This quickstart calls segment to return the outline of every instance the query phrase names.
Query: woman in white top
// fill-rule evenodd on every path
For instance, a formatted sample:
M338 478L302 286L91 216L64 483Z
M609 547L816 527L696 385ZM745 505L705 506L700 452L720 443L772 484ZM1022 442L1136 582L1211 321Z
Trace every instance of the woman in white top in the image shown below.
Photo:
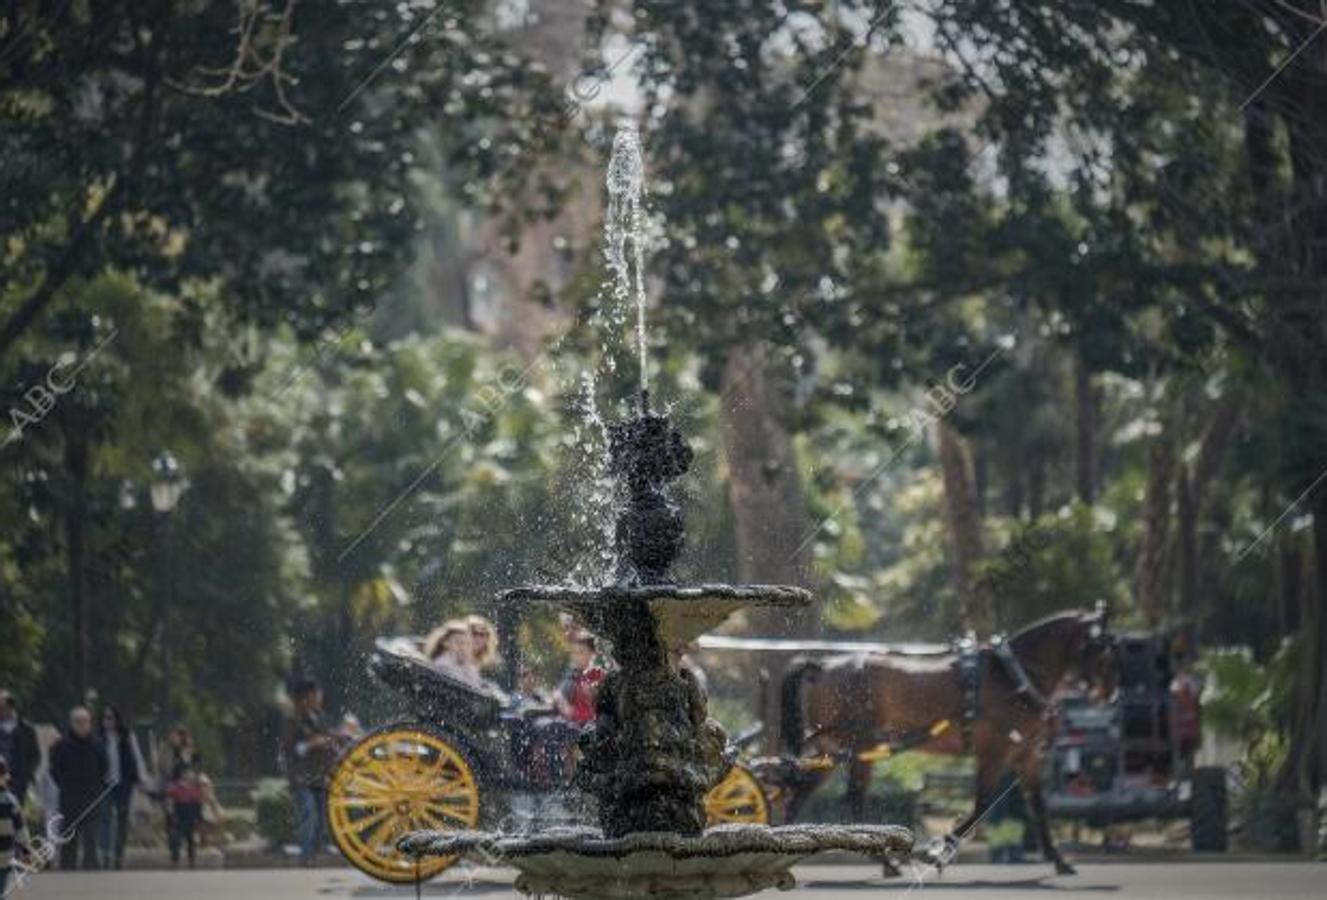
M135 735L116 707L107 705L102 712L101 727L102 748L106 756L106 783L114 787L101 806L99 840L102 864L109 868L122 869L130 821L130 811L135 787L146 782L147 768Z
M424 653L437 671L471 685L481 686L483 681L473 661L473 641L469 624L460 618L446 621L428 635L424 644Z

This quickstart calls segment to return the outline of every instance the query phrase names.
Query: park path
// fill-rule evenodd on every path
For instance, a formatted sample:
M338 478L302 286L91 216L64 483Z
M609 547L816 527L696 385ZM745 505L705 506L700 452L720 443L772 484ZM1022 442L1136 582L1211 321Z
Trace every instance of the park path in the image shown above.
M916 885L905 879L881 880L878 868L856 865L818 865L798 868L799 887L792 893L767 892L764 897L809 900L863 900L871 896L917 900L1012 900L1016 898L1100 898L1106 900L1205 900L1220 898L1267 900L1318 900L1325 895L1327 864L1300 862L1212 862L1192 863L1118 863L1081 865L1077 877L1051 877L1044 865L994 866L964 864ZM414 888L384 886L346 869L284 870L169 872L44 873L10 896L12 900L334 900L338 898L413 898ZM515 898L508 871L482 870L465 879L457 871L424 886L423 896L435 900L440 897Z

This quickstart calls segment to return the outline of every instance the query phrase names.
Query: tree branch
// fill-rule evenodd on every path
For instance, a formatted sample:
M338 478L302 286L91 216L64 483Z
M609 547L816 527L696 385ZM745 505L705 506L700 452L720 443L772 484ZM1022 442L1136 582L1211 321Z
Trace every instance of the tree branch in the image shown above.
M48 271L41 284L0 327L0 360L12 346L47 308L61 287L65 285L73 274L76 262L113 203L117 182L112 182L106 195L93 213L78 224L71 238Z

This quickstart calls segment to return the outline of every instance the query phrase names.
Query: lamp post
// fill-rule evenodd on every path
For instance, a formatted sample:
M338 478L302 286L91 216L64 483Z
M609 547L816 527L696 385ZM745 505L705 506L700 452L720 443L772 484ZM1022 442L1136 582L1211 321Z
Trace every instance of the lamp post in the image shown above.
M152 462L153 478L149 489L151 504L155 514L155 529L160 568L159 572L158 605L160 628L161 675L158 702L158 715L163 729L168 725L170 714L171 647L169 630L170 612L173 605L170 559L167 537L167 519L177 506L188 486L179 463L169 451L163 451Z

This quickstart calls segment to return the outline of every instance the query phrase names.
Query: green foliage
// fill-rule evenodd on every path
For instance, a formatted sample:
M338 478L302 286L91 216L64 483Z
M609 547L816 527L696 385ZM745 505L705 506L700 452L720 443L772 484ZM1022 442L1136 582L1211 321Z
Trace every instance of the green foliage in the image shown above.
M1021 848L1023 838L1027 827L1026 823L1018 819L1007 818L995 823L985 826L984 833L987 844L992 848L1001 847L1017 846Z
M431 125L447 136L453 162L479 186L500 169L508 191L539 180L535 167L509 165L548 134L532 135L533 110L549 104L547 77L481 30L478 2L462 1L404 53L394 51L402 35L435 13L414 3L388 9L359 1L303 6L276 0L240 4L209 2L114 6L93 11L93 4L64 4L57 13L35 4L15 4L0 20L9 39L0 62L0 150L1 244L8 256L0 303L5 312L46 283L111 264L133 268L152 289L172 292L185 280L225 280L218 300L234 320L270 327L285 323L306 339L355 311L375 306L410 258L421 222L413 182L420 130ZM87 248L83 230L95 233L95 254Z
M921 797L916 789L905 788L891 776L877 773L868 787L865 803L865 822L886 822L914 828L919 825L921 813ZM801 821L829 823L851 822L850 813L845 801L847 786L846 769L841 769L825 784L813 793L802 808Z
M0 646L5 650L0 656L0 682L22 696L37 682L44 633L41 624L32 614L16 606L10 601L0 601Z
M1055 611L1071 607L1090 608L1099 600L1106 602L1115 621L1127 621L1126 591L1115 561L1113 544L1106 526L1110 518L1082 504L1074 504L1053 515L1047 515L1029 523L992 521L992 531L1008 535L1001 548L984 563L976 579L977 590L990 591L1003 628L1012 629Z
M277 851L295 842L296 813L292 796L287 782L279 779L263 779L253 793L253 800L255 808L255 826L258 833L265 841L269 849Z
M1245 647L1209 648L1201 654L1197 668L1204 680L1202 707L1205 725L1244 744L1244 756L1240 766L1246 780L1252 788L1265 788L1271 785L1287 756L1288 736L1286 732L1299 657L1297 640L1287 640L1267 664L1259 664Z
M1200 657L1198 669L1204 680L1202 703L1205 720L1220 733L1246 740L1254 738L1272 724L1269 712L1270 680L1266 667L1257 665L1247 647L1209 648Z

